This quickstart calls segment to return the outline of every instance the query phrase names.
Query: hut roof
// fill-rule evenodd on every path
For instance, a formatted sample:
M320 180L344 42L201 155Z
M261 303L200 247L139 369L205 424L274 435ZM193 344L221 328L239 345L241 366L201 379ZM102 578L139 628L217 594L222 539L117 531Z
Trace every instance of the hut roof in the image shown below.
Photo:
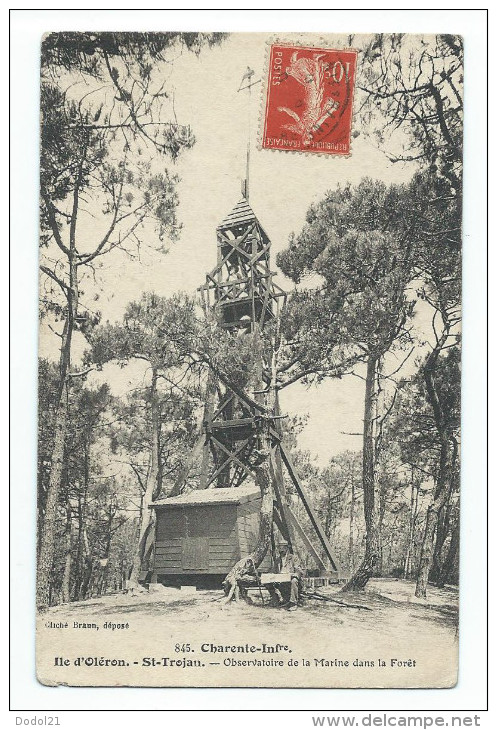
M213 504L237 504L246 503L254 500L260 498L260 491L258 487L254 485L243 485L236 488L213 488L201 490L194 490L187 494L157 500L149 506L156 508L179 507L186 507Z

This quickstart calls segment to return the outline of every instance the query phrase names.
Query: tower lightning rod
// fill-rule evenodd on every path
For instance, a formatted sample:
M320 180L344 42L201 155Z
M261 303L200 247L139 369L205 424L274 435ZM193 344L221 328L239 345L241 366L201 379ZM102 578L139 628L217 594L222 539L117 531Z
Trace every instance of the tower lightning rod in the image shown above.
M253 82L252 78L255 72L248 66L241 80L237 93L241 91L248 90L248 110L247 114L248 118L247 125L247 142L246 165L246 169L245 178L242 189L242 192L248 203L249 199L249 185L250 163L250 138L251 128L250 117L251 95L251 88L261 82L261 78ZM247 83L244 85L245 80Z

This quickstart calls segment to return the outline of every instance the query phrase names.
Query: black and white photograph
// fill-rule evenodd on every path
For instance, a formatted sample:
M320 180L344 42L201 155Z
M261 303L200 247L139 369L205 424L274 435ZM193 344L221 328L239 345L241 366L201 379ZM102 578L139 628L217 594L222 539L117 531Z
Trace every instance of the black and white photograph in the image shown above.
M458 682L460 539L462 214L464 37L456 34L47 31L40 41L40 180L36 630L37 680L48 686L131 687L449 688Z

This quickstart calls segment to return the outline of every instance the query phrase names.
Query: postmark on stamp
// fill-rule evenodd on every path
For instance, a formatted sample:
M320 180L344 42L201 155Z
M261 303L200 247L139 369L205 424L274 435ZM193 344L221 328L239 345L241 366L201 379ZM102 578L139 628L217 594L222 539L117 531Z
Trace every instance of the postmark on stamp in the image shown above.
M341 50L273 44L270 49L268 78L263 131L262 148L337 155L350 155L350 144L357 51L351 49Z

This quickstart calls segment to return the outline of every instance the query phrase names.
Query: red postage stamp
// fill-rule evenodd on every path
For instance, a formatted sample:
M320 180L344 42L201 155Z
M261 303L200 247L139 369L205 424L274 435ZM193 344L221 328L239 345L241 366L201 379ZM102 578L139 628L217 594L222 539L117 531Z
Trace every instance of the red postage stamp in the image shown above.
M269 72L262 144L263 148L337 155L349 155L350 145L353 99L357 53L353 50L341 50L283 45L272 45L270 51Z

